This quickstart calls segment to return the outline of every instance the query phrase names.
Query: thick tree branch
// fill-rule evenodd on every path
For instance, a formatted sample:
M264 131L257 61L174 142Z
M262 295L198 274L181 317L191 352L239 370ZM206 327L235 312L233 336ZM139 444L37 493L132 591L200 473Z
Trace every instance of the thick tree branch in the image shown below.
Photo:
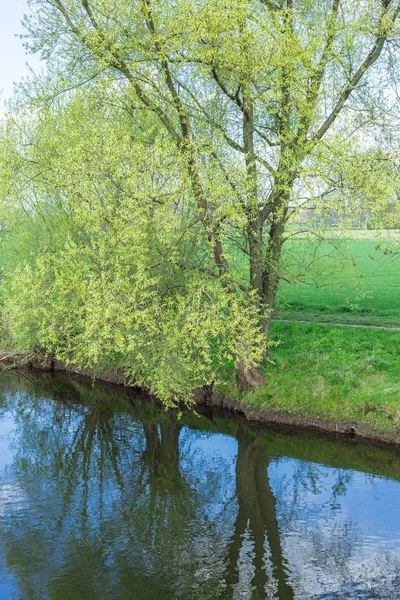
M310 79L306 96L306 114L301 118L298 130L297 141L301 139L305 140L308 134L309 129L318 99L320 89L328 63L332 57L332 50L335 37L335 30L340 3L340 0L333 0L327 28L328 32L327 37L321 58Z
M220 78L217 71L216 67L212 67L211 71L214 79L220 88L226 96L240 108L240 110L243 110L243 103L239 95L238 91L234 94L231 93L227 88Z
M351 94L355 89L365 74L373 65L378 59L383 51L384 45L387 39L387 34L378 34L371 49L366 57L343 90L333 110L311 139L312 147L322 138L335 121ZM383 4L383 10L379 20L379 28L381 28L383 19L391 3L386 1ZM392 24L397 20L400 8L399 4L391 20Z
M179 150L187 160L189 174L193 189L200 212L200 216L207 232L208 238L212 248L215 262L221 276L229 272L228 265L223 253L222 243L218 230L218 224L214 223L210 213L207 200L205 196L196 163L194 153L192 148L189 121L182 101L175 86L168 62L162 55L162 48L159 41L155 41L155 46L164 75L166 84L172 99L172 102L178 116L181 130L182 138L178 145ZM147 28L153 37L156 33L156 29L152 14L151 0L142 0L142 7Z

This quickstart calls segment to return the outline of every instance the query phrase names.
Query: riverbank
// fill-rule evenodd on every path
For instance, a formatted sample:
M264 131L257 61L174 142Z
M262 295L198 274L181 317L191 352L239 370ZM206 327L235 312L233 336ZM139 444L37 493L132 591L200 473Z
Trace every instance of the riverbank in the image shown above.
M255 390L240 394L235 388L232 365L227 365L225 381L219 383L215 389L202 389L195 393L196 404L219 407L242 414L250 423L311 430L340 435L359 437L400 446L400 331L367 330L299 323L274 323L271 332L272 339L278 344L271 349L270 361L265 368L266 382ZM97 373L69 367L50 358L28 353L16 353L3 351L0 355L1 361L9 367L29 366L34 368L68 372L127 386L123 372L113 371Z
M272 347L270 354L271 362L265 367L266 383L254 391L246 393L242 399L247 405L263 410L288 413L288 420L311 423L316 420L326 427L326 422L331 424L329 428L347 429L368 438L387 436L398 444L400 440L400 332L366 328L357 328L301 323L275 323L271 331L271 339L279 344Z

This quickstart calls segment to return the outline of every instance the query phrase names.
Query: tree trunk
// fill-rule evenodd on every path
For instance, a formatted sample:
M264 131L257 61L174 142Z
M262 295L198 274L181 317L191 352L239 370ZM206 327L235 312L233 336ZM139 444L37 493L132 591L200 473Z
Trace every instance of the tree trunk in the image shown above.
M250 288L256 292L255 304L260 318L260 327L262 318L263 266L263 243L262 236L263 226L262 215L259 207L257 173L254 144L254 119L252 98L247 88L243 85L242 118L244 153L246 169L246 205L247 225L246 229L249 254L250 280ZM258 366L246 366L245 361L239 356L237 360L237 387L242 390L248 387L254 388L263 383L265 379ZM244 340L244 348L247 340Z
M239 357L237 364L237 378L236 383L239 390L243 390L247 388L255 388L265 382L265 377L261 372L260 367L255 366L251 367L247 367L243 359Z
M273 218L270 229L263 271L263 300L265 313L263 327L266 340L268 339L270 323L272 319L276 295L280 278L280 264L285 228L287 220L290 191L294 184L295 174L291 173L289 180L286 175L280 178L279 186L286 188L286 192L277 193L275 197L274 204Z
M252 100L244 85L243 90L242 123L243 133L243 142L246 171L246 202L247 224L247 235L249 252L250 280L251 288L258 291L258 301L260 302L262 298L262 271L263 259L262 236L262 218L258 202L258 180L254 141L254 116Z

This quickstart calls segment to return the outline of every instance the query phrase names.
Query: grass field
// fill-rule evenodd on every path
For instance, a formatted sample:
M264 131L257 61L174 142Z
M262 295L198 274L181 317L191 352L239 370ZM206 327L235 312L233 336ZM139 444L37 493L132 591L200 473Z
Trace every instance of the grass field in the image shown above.
M262 408L282 410L298 416L364 423L376 429L400 431L400 332L369 329L359 329L299 323L272 323L271 338L279 343L270 352L271 363L265 367L266 383L243 397L245 402Z
M288 242L285 251L285 265L287 278L295 283L282 282L278 291L277 304L277 318L292 320L320 321L336 323L353 323L400 327L400 246L383 242L377 250L377 240L332 240L333 245L326 241L318 242L311 240L300 239Z
M281 410L297 416L362 423L381 430L400 431L400 331L388 331L364 328L338 327L334 323L360 324L400 328L400 246L384 242L377 248L378 241L373 239L333 239L332 243L303 238L286 243L284 259L286 277L299 283L293 284L283 281L278 291L276 320L271 325L271 339L279 343L270 350L271 362L265 368L266 382L254 391L246 393L243 399L246 403L269 410ZM293 321L285 324L277 319ZM331 325L322 325L317 322L325 322Z

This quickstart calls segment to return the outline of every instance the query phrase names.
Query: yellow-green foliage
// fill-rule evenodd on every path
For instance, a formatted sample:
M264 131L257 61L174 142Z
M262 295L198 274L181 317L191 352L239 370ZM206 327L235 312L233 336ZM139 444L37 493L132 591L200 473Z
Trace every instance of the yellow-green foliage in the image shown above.
M21 137L20 126L15 129L15 167L13 186L9 186L1 255L3 313L12 342L20 349L36 348L61 360L97 369L113 367L123 369L133 382L150 387L165 403L176 397L188 398L194 388L216 380L222 367L229 361L234 362L239 352L249 364L259 363L264 344L251 302L235 294L217 278L204 273L207 262L204 234L197 219L190 218L193 200L185 187L185 180L169 146L153 134L150 122L133 129L122 113L110 116L104 107L94 111L92 102L79 98L67 105L39 116L33 126L26 123ZM19 185L35 172L36 176L31 187L25 185L23 198L19 194ZM196 270L196 260L200 255L203 268ZM52 194L48 193L48 177L52 182ZM37 169L38 160L43 166L43 175ZM24 145L21 138L30 140Z
M320 236L332 218L342 225L367 216L377 222L388 197L396 214L396 163L389 134L382 152L375 132L389 133L386 117L390 102L380 92L389 79L396 80L397 50L391 54L388 66L386 48L398 35L399 1L307 0L134 0L32 0L32 15L27 21L27 44L49 64L46 74L30 82L16 99L0 148L0 198L4 228L1 252L3 315L11 337L21 347L36 347L67 360L93 366L123 366L135 381L150 385L164 400L216 379L226 363L238 362L241 380L250 384L260 380L251 368L263 357L270 315L279 281L299 269L282 264L283 240L303 226ZM382 168L382 157L394 167Z

